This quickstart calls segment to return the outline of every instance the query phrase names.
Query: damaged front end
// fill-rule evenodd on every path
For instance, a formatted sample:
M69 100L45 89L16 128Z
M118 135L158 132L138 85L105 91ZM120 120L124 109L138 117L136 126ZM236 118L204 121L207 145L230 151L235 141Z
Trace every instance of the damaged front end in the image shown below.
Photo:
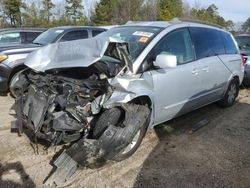
M103 56L96 61L86 67L57 68L36 72L31 69L24 70L19 76L12 88L17 96L16 101L16 108L17 120L13 127L21 134L24 128L31 130L36 141L45 140L53 146L59 144L70 143L69 147L55 160L54 164L57 168L55 172L47 179L46 184L50 185L54 184L60 186L64 184L73 177L78 170L86 167L93 168L98 167L112 160L121 160L129 156L136 150L146 131L150 113L149 106L132 103L117 103L110 108L104 105L111 102L109 100L113 93L117 89L108 82L118 74L125 71L129 71L129 63L130 59L126 45L118 43L109 43ZM131 144L135 138L135 143Z

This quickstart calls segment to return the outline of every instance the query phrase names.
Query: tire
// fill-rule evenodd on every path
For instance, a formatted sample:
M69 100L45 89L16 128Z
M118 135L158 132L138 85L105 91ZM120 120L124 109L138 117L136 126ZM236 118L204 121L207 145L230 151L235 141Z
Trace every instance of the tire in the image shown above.
M11 78L9 82L9 90L11 97L16 98L17 97L15 93L15 87L14 89L13 85L14 87L13 82L16 78L16 77L20 76L19 75L23 70L24 69L20 70L14 73Z
M218 104L222 107L229 107L233 105L234 104L239 92L239 84L238 80L234 78L230 83L226 92L224 96L219 102Z
M122 114L121 110L118 108L113 108L103 112L101 117L97 121L93 131L93 137L94 139L98 139L108 127L110 125L117 125L117 124L119 121Z
M144 137L148 127L150 114L150 110L147 106L134 104L124 104L123 107L115 107L104 111L100 117L94 123L92 133L92 138L97 139L101 139L100 143L110 143L107 145L105 144L103 145L103 149L108 153L105 155L106 159L116 161L121 161L133 155L140 145ZM115 132L112 137L107 137L105 133L104 137L103 134L111 125L111 132ZM141 120L136 118L144 118ZM108 145L111 144L112 142L112 146ZM105 140L108 139L109 141Z
M113 160L118 162L123 160L131 156L136 152L140 145L146 133L148 126L148 119L145 124L141 127L135 135L131 143L117 155L113 158ZM132 146L132 147L129 146L133 145Z

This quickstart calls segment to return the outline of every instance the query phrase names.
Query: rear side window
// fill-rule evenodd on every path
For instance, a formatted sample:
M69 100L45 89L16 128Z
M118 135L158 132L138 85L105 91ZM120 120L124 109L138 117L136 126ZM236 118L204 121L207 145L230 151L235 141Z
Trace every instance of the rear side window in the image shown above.
M75 31L71 31L66 34L62 37L61 42L64 41L69 41L81 39L85 39L88 38L88 34L87 30L79 30Z
M236 36L235 38L238 44L240 50L245 51L250 51L250 36Z
M94 37L99 34L105 31L103 30L92 30L92 36Z
M194 60L194 56L191 39L187 28L182 28L184 29L179 29L172 32L166 35L156 46L151 52L154 60L155 60L156 56L163 53L171 54L176 56L177 58L177 63L178 65L186 63Z
M227 33L222 33L223 38L226 52L226 54L235 54L237 53L237 49L235 44L233 40L231 35Z
M21 36L20 32L12 32L14 33L9 33L1 34L0 37L0 44L15 43L21 43Z
M28 43L32 43L34 39L40 35L42 33L38 32L28 32L24 33L26 34L26 40L23 42Z
M207 28L191 27L190 30L191 36L195 47L196 55L197 59L218 55L225 54L225 50L223 42L220 31L213 29Z

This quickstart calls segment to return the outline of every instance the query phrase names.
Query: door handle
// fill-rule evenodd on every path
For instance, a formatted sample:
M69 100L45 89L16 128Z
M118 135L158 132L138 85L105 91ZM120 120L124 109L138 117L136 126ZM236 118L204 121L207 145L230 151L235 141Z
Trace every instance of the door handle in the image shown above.
M202 71L207 72L209 72L209 68L210 67L206 66L202 68Z
M193 69L192 72L193 75L198 75L199 74L199 70L197 69Z

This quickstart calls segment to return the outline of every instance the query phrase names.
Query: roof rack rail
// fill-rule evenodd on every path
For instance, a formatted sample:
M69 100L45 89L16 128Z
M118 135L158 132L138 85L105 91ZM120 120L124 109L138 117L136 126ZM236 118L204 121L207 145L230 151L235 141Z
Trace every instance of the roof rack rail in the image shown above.
M197 23L204 24L216 27L222 29L223 29L223 27L217 24L216 24L209 22L197 19L187 18L181 18L175 17L177 18L173 18L173 19L169 21L174 23L181 22L188 22Z

